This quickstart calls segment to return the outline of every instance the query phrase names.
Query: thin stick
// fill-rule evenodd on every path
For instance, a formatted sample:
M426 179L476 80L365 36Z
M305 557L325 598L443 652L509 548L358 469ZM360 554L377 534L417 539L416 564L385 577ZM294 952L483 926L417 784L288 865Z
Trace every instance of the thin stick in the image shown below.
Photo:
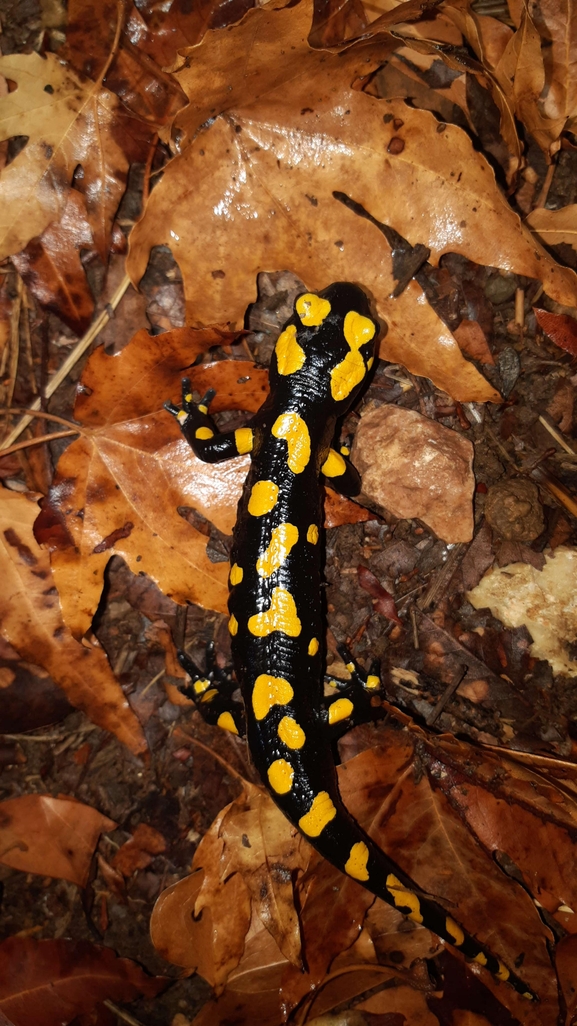
M45 398L49 398L65 379L72 368L111 318L111 313L115 310L131 283L130 278L126 275L105 308L96 319L68 356L62 365L49 381L45 391ZM10 447L31 422L35 414L23 416L14 428L3 440L2 444L4 448ZM39 410L41 400L38 396L31 405L31 409L35 411Z
M17 451L33 446L58 439L78 434L78 430L66 430L31 438L24 440L6 448L0 450L0 458L10 455Z

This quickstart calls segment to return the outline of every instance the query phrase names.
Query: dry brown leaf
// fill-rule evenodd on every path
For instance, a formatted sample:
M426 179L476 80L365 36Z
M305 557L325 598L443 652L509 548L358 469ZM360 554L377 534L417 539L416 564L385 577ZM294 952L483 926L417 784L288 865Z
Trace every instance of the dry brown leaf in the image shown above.
M36 542L32 529L38 510L37 504L24 495L3 489L0 494L0 515L2 546L0 550L3 586L0 598L0 618L2 635L25 659L46 669L56 684L64 690L71 704L85 712L93 722L115 734L133 753L138 754L146 750L146 744L141 727L112 672L102 649L83 645L76 641L63 621L47 553Z
M523 10L520 26L509 42L499 62L494 70L495 77L510 101L518 119L522 122L544 152L550 154L556 153L560 146L559 138L565 126L565 117L548 117L542 110L541 98L546 82L546 78L541 38L528 9Z
M24 149L0 174L0 257L20 252L32 238L42 234L49 224L61 217L65 209L74 173L79 166L83 169L82 193L86 207L86 218L91 228L95 246L103 260L107 260L111 221L124 190L128 161L117 138L122 138L122 125L128 120L115 96L97 84L81 80L51 52L44 57L32 52L0 57L0 73L15 83L16 89L3 99L0 123L0 140L23 134L29 137Z
M554 245L565 243L577 250L577 204L571 204L556 210L551 210L541 207L536 209L529 214L526 221L530 228L537 233L546 245Z
M242 953L242 939L253 934L256 917L268 927L270 888L277 886L274 867L282 865L284 878L291 876L298 894L297 902L306 974L285 962L283 973L283 1001L290 1010L307 995L322 992L328 974L350 962L371 965L378 949L380 961L407 977L413 964L417 986L419 961L441 951L444 944L423 928L407 930L400 914L374 899L364 888L326 863L287 825L268 797L253 787L221 813L200 845L195 862L205 870L201 889L196 876L176 886L166 898L162 895L154 914L165 958L177 951L188 967L199 966L200 957L213 985L226 986L224 1004L237 976L247 981L271 964L270 947L264 947L266 962L248 961ZM484 972L478 978L528 1026L551 1024L556 988L546 945L549 933L539 919L530 895L502 871L487 853L484 833L479 844L470 828L455 814L449 797L466 803L468 790L478 788L494 803L492 792L500 757L490 754L486 766L481 755L463 743L427 742L422 730L412 729L427 746L421 750L420 775L415 774L415 748L410 735L387 729L382 746L365 752L339 767L339 784L343 798L360 822L426 893L436 896L476 936L510 964L523 952L523 976L540 993L541 1005L532 1007L510 988L501 986ZM528 798L535 783L534 821L547 809L547 781L518 767L502 775L505 809L498 847L516 860L530 885L534 880L522 849ZM241 911L223 896L223 887L240 878L247 882ZM369 934L355 945L364 921ZM541 853L538 857L544 874L549 860ZM521 841L514 840L516 821L521 824ZM183 944L181 924L185 924L189 943ZM212 929L217 942L214 948L207 940ZM263 813L271 829L262 834ZM577 816L577 803L565 801ZM458 779L468 767L467 781ZM549 872L549 883L555 879L555 870ZM178 887L182 887L182 900L179 906Z
M337 279L359 280L374 294L381 317L389 321L389 332L381 347L381 355L429 377L458 400L498 400L498 394L464 357L414 281L398 300L388 299L393 287L390 253L379 230L334 200L333 190L347 193L380 221L391 225L412 243L429 245L434 263L447 251L456 251L479 263L497 266L543 280L547 292L565 304L577 304L577 280L573 272L558 266L523 227L496 186L492 170L461 129L439 124L430 113L411 109L399 100L381 101L350 88L361 67L370 72L374 60L370 42L351 47L339 56L307 49L305 36L310 5L304 2L284 11L256 10L224 34L210 31L199 46L187 52L187 64L178 77L189 94L203 81L203 107L195 101L183 112L179 124L189 134L206 115L216 118L168 167L162 181L151 195L143 218L132 232L128 271L137 282L145 270L151 246L163 242L171 246L183 272L189 321L199 323L223 320L239 323L255 293L256 274L264 268L288 267L315 289ZM224 56L236 43L236 59L226 66ZM278 50L294 48L289 66ZM259 98L249 106L240 106L247 94ZM238 77L241 53L243 77ZM207 93L206 82L216 83Z
M577 80L575 74L575 55L577 43L577 19L573 0L539 0L538 4L531 8L535 22L543 40L550 44L545 51L547 78L547 91L543 98L543 110L548 118L570 118L577 113Z
M71 799L55 798L49 795L31 794L0 802L0 862L17 870L68 880L83 888L87 883L95 846L101 833L114 830L116 823L89 806Z
M131 1002L141 995L152 998L167 986L167 979L160 977L149 977L135 962L118 957L111 949L97 946L84 941L54 940L37 940L30 937L11 936L0 944L0 1010L18 1026L33 1024L44 1026L65 1026L78 1016L89 1012L101 1001Z
M568 352L573 356L577 356L577 319L567 315L555 313L535 307L533 309L537 322L545 334L558 346Z

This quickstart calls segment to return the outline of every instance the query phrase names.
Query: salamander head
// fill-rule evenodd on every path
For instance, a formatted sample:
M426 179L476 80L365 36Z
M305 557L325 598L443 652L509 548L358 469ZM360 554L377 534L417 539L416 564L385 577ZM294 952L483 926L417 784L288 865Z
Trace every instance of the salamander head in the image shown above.
M337 281L319 293L305 293L297 297L293 316L286 325L278 339L271 367L271 384L284 382L296 392L302 391L314 402L327 402L343 411L351 404L373 363L375 344L379 331L379 324L372 316L368 298L361 288L351 283Z

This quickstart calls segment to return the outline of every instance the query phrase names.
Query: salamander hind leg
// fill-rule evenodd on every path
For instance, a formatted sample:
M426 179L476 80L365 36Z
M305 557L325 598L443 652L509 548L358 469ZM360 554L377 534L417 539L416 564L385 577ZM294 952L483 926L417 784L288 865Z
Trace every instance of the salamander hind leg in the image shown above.
M353 727L382 718L383 712L378 699L381 689L378 660L373 662L367 674L354 659L346 646L340 644L338 651L352 677L346 680L325 675L325 683L339 692L334 696L326 696L322 704L322 719L327 725L331 742Z
M237 682L231 678L230 668L219 668L216 661L214 644L208 642L206 652L206 672L202 671L185 652L178 650L178 658L180 663L190 677L190 684L181 686L180 690L195 703L196 707L206 722L240 736L245 736L245 720L243 703L233 698L233 694L238 688Z

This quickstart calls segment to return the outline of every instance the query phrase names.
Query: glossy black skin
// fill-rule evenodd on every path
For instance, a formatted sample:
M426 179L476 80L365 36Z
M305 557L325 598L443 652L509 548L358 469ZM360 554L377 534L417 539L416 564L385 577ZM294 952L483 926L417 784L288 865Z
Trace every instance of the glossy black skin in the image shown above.
M341 802L322 692L325 667L321 545L304 542L310 524L322 529L322 468L334 436L336 421L353 404L366 384L366 374L345 399L335 402L330 391L330 371L351 350L343 335L343 320L351 309L374 321L375 337L360 349L366 365L373 353L379 328L362 289L347 283L335 283L317 295L330 301L331 311L320 327L304 327L296 311L287 324L295 324L298 342L307 355L303 368L285 376L279 374L275 352L270 366L270 395L250 423L253 433L252 462L238 510L230 564L243 567L243 580L230 589L229 608L239 626L232 638L234 669L243 694L247 739L253 760L274 801L296 827L318 792L327 792L338 812L317 837L306 837L326 859L343 871L353 845L362 840L368 849L366 888L407 914L415 909L409 900L406 904L385 885L391 872L416 901L423 924L454 945L456 937L447 928L447 913L436 903L421 895L409 877L364 833ZM219 435L209 417L189 400L182 400L188 418L180 426L198 457L212 462L238 454L234 433ZM302 629L296 638L276 630L264 637L255 637L246 626L250 617L270 608L273 588L285 588L295 600ZM271 429L279 414L296 411L308 425L311 441L311 460L301 473L294 474L287 466L287 442L273 436ZM299 539L281 567L267 579L256 573L256 562L269 544L272 530L286 521L298 527ZM254 680L263 672L289 681L295 694L289 704L275 705L264 719L256 720L251 703ZM269 514L254 517L246 509L254 483L269 479L279 484L278 502ZM267 768L278 758L288 759L294 768L294 783L288 794L276 794L267 781ZM496 975L508 972L486 948L465 932L459 949L470 958L485 957L488 970ZM280 719L291 715L303 729L306 741L300 749L287 749L276 733ZM361 674L352 675L358 679L341 694L357 695L364 714L339 725L341 730L372 714ZM232 708L240 733L244 733L241 711L230 702L232 688L216 697L216 713L198 706L212 723L223 708ZM349 495L357 493L358 474L349 463L343 475L331 478L330 484ZM535 998L525 983L511 972L507 981L528 997ZM195 437L196 428L209 425L216 436L203 442ZM314 637L320 641L317 653L308 655L308 643ZM196 677L200 672L183 656L183 665ZM166 405L175 416L180 412L176 406ZM190 389L185 381L182 396Z

